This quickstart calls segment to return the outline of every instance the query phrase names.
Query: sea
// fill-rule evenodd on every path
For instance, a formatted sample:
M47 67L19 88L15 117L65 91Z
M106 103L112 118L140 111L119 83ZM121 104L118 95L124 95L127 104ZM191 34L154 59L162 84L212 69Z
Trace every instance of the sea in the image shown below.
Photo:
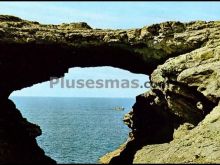
M12 97L9 99L13 100L16 105L17 109L19 109L24 117L29 121L40 126L42 130L42 135L37 138L38 145L46 152L44 153L58 162L56 163L98 163L99 158L107 153L117 149L120 145L126 141L130 130L123 122L123 116L130 111L135 101L135 98L87 98L53 97ZM124 111L114 110L115 107L124 107Z

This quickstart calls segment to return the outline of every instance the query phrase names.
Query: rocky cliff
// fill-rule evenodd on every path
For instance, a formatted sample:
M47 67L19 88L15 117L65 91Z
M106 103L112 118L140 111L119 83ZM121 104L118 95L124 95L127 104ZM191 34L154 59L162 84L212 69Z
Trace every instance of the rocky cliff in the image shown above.
M187 53L170 58L163 64L157 66L150 76L151 84L151 90L141 95L137 96L136 101L132 111L124 117L124 121L132 130L128 142L118 150L108 154L101 158L100 162L107 163L123 162L132 163L220 163L220 154L219 149L220 145L219 140L220 131L218 127L220 119L219 117L220 109L219 103L220 91L220 40L219 25L214 28L209 26L205 26L201 29L197 27L199 30L194 34L206 35L205 30L210 32L208 39L201 47Z
M198 21L186 23L176 22L166 22L137 29L120 30L94 29L84 22L56 25L44 25L37 22L23 20L15 16L0 15L0 72L2 78L0 82L1 120L1 138L0 159L1 163L10 162L20 162L24 163L35 162L41 162L56 163L45 155L37 145L35 138L41 132L39 127L26 121L8 98L11 92L42 82L47 81L52 77L62 77L71 67L110 66L121 68L136 73L149 74L151 82L151 90L138 96L131 112L125 116L124 121L132 130L126 143L121 146L118 150L108 154L100 159L101 163L132 162L136 163L173 162L220 162L220 158L218 138L219 132L218 128L219 114L219 92L220 46L220 22L208 22Z
M40 135L41 135L41 131L40 127L27 121L25 118L23 118L21 114L12 101L7 99L1 99L0 106L0 164L8 164L15 163L22 164L26 163L30 164L40 164L42 163L53 164L56 162L55 161L45 155L43 150L40 148L38 146L35 138Z

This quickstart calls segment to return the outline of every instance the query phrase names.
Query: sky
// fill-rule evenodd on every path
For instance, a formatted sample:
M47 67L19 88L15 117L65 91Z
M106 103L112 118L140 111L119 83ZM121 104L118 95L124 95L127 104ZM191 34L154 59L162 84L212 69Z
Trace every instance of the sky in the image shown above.
M66 22L66 23L83 21L86 22L94 28L109 28L113 29L122 28L124 29L129 28L137 28L156 23L167 21L169 20L186 22L194 20L203 20L207 21L214 20L219 20L220 14L220 2L152 2L145 2L141 1L137 2L133 1L127 2L71 2L65 1L67 2L0 2L0 14L10 14L18 16L24 19L32 20L47 24L58 24Z
M138 80L140 85L142 85L149 80L148 75L138 74L134 74L128 71L116 68L110 67L96 67L82 68L76 67L74 68L70 68L68 73L65 74L64 78L64 84L63 88L61 87L62 83L60 78L57 83L53 85L51 81L52 86L50 86L50 82L41 83L24 89L13 92L13 96L40 96L49 97L47 96L54 97L124 97L128 98L132 97L133 98L139 94L145 92L149 88L121 88L123 87L116 88L116 84L112 89L110 84L104 88L78 88L74 87L68 88L67 82L68 80L70 85L72 85L71 81L74 80L76 85L78 83L75 81L82 79L84 82L92 80L94 81L101 80L105 81L108 80L114 80L118 81L120 86L124 80L128 80L130 85L132 80ZM91 85L94 86L96 85Z
M138 28L155 23L158 23L166 21L178 21L187 22L197 20L211 21L216 20L220 20L220 2L151 2L137 2L133 1L127 2L20 2L0 2L0 14L14 15L28 20L37 21L44 24L56 24L76 22L87 22L92 28L115 29L121 29ZM41 84L37 84L29 88L14 92L11 96L32 96L77 97L133 97L147 90L145 89L85 89L62 89L58 87L51 89L49 87L49 81ZM109 77L121 79L122 78L135 78L143 82L148 80L148 76L139 74L133 74L129 72L115 68L109 67L104 67L100 68L72 68L64 77L71 77L76 79L80 78L85 79L92 75L94 79L103 79L103 77Z

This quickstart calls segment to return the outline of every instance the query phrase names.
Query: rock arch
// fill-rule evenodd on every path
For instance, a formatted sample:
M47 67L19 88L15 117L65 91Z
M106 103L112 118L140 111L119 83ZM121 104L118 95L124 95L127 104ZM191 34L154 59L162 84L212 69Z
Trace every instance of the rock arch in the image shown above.
M111 30L93 29L85 23L76 23L56 25L43 25L37 22L23 20L14 16L0 15L0 73L1 77L0 84L0 95L1 131L1 141L0 146L2 153L0 157L0 162L45 162L54 163L54 161L44 155L43 151L37 146L35 137L41 134L40 128L38 126L31 124L24 119L14 105L8 98L12 91L28 87L34 84L46 81L53 77L61 77L67 72L69 68L76 66L84 67L93 66L112 66L128 70L135 73L142 73L150 75L159 65L164 63L167 59L181 55L205 46L215 38L214 34L218 31L219 23L213 22L206 22L200 21L187 23L175 22L166 22L137 29L122 30ZM138 102L144 102L143 97L137 97ZM129 126L132 128L131 121L127 121ZM149 106L149 99L145 103ZM134 106L139 108L139 103ZM160 71L158 75L163 77ZM163 95L159 89L159 94ZM146 95L150 98L151 94Z

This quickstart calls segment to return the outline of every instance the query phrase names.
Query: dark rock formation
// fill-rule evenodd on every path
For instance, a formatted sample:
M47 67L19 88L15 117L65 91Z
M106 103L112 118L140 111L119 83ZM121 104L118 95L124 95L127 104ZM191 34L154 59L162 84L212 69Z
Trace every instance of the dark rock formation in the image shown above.
M44 151L40 148L38 146L35 138L41 135L41 131L40 127L27 121L16 108L14 104L11 100L6 99L2 99L0 103L0 164L17 163L22 164L26 163L37 164L45 163L49 164L53 164L56 162L55 161L48 157L44 155Z
M1 134L0 163L15 162L25 163L38 162L55 163L44 155L42 150L37 146L35 137L40 135L40 128L26 121L11 102L7 99L11 92L42 82L47 81L52 77L62 77L71 67L110 66L121 68L136 73L150 74L152 89L144 94L138 96L132 111L124 119L125 123L132 129L128 141L118 150L107 155L100 160L104 163L131 162L151 163L158 162L209 162L211 158L203 147L207 143L211 146L209 151L215 153L214 163L220 160L220 155L216 151L215 145L211 145L216 140L219 133L217 128L219 108L218 104L220 95L219 86L220 27L220 22L206 22L200 21L187 23L173 22L166 22L137 29L123 30L107 30L93 29L85 23L76 23L56 25L43 25L37 22L28 21L12 16L1 15L0 20L0 73L2 78L0 84L1 118ZM189 147L194 147L193 152L202 151L195 155L188 153ZM161 155L160 159L154 159L157 154ZM186 146L182 141L188 142ZM178 147L177 153L174 147Z

